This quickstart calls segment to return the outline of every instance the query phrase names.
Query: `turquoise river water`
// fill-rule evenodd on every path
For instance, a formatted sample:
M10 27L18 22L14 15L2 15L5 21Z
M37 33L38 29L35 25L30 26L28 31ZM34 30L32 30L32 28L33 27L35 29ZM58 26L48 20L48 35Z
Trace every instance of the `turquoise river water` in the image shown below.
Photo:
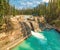
M34 36L33 35L28 38L18 45L11 50L60 50L60 34L56 31L53 29L47 30L47 29L41 32L38 32L38 33L43 35L45 39L38 38Z

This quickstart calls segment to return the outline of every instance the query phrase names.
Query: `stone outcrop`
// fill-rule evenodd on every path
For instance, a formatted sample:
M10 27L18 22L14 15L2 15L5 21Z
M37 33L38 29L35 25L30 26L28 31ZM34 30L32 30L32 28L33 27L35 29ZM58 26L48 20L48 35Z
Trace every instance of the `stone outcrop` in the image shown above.
M0 38L0 48L3 47L8 44L18 39L23 37L24 38L25 36L28 36L29 34L31 34L31 30L30 27L24 22L24 18L21 17L13 17L13 18L11 18L8 20L9 21L6 25L6 27L7 28L6 31L4 32L5 33L5 36L3 36L3 34L1 33L2 34L2 37ZM12 28L10 28L12 26ZM14 28L12 29L12 28ZM9 27L9 28L8 27ZM4 42L4 43L3 43Z
M54 26L55 30L60 33L60 27Z
M37 22L33 21L30 22L31 26L31 29L36 32L38 31L42 31L39 29L39 26Z
M20 15L18 16L17 14L17 16L9 18L7 21L7 24L5 26L5 30L4 35L6 36L2 36L0 39L0 49L3 45L3 47L8 44L18 39L23 37L24 39L24 37L29 35L30 33L31 35L31 30L35 31L36 32L41 31L41 30L40 26L41 28L40 23L41 21L44 25L45 20L44 22L45 19L42 17L33 17L29 15L31 17L26 18L26 15L24 18L24 15ZM4 43L3 44L3 42L4 42Z
M33 18L28 18L28 20L30 24L29 27L30 25L31 30L36 31L34 32L41 31L40 27L39 26L38 19L41 17L31 17Z

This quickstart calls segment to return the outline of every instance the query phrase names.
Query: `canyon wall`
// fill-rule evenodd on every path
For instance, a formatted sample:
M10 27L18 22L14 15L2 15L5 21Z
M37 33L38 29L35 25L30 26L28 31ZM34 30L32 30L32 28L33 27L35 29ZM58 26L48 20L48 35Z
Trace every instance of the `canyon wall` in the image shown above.
M44 17L33 17L29 15L31 17L27 17L27 18L23 16L25 15L21 15L19 16L18 14L17 16L9 18L8 19L6 23L5 24L5 28L3 32L1 33L0 34L0 49L3 45L3 47L8 44L18 39L24 38L25 37L31 34L31 30L35 31L36 32L37 32L40 31L38 32L42 31L42 30L39 25L40 25L40 21L41 22L44 24L45 19L42 18ZM6 19L5 18L5 20L6 20Z

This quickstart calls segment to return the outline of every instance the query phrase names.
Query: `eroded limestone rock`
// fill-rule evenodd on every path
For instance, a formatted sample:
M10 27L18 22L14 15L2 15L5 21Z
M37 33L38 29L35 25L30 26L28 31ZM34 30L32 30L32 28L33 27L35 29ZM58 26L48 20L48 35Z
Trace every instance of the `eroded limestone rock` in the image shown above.
M41 31L40 26L39 25L41 21L43 24L45 19L43 17L39 18L41 17L31 17L31 15L29 19L29 17L27 18L26 19L26 15L24 19L24 15L20 15L20 16L11 17L8 21L7 19L8 22L7 22L5 27L8 29L5 29L10 31L5 32L6 36L4 37L1 37L0 39L5 43L0 43L1 47L7 45L7 44L16 40L22 37L24 38L24 37L29 35L30 33L31 35L31 30L32 30L36 32ZM2 39L4 38L4 40ZM12 28L13 28L13 29L12 30ZM7 37L7 38L6 39L6 37Z

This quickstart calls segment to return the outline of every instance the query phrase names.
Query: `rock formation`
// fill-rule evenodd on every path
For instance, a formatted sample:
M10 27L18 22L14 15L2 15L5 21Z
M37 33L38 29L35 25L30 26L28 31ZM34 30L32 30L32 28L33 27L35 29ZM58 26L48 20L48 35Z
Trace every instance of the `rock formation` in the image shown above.
M6 22L5 31L3 33L5 34L2 34L6 36L2 36L0 39L0 49L3 45L3 47L8 44L18 39L23 37L23 38L29 35L30 33L31 35L31 30L35 31L36 32L41 31L40 22L44 23L44 20L46 20L42 17L33 17L29 15L31 17L26 18L26 15L24 18L24 15L17 15L17 16L9 18L8 19ZM6 19L5 18L5 20L6 20ZM4 42L4 43L3 44L3 42Z
M3 47L9 43L13 42L14 41L18 39L29 35L29 34L31 34L31 30L30 27L24 22L24 18L23 17L18 17L18 16L17 17L9 18L8 21L7 21L8 23L6 24L5 32L4 32L5 34L2 34L3 32L0 35L2 34L1 38L0 38L0 49L3 46ZM3 35L5 35L4 37ZM11 26L13 26L11 27ZM7 29L6 29L7 28ZM4 43L3 42L4 42Z

